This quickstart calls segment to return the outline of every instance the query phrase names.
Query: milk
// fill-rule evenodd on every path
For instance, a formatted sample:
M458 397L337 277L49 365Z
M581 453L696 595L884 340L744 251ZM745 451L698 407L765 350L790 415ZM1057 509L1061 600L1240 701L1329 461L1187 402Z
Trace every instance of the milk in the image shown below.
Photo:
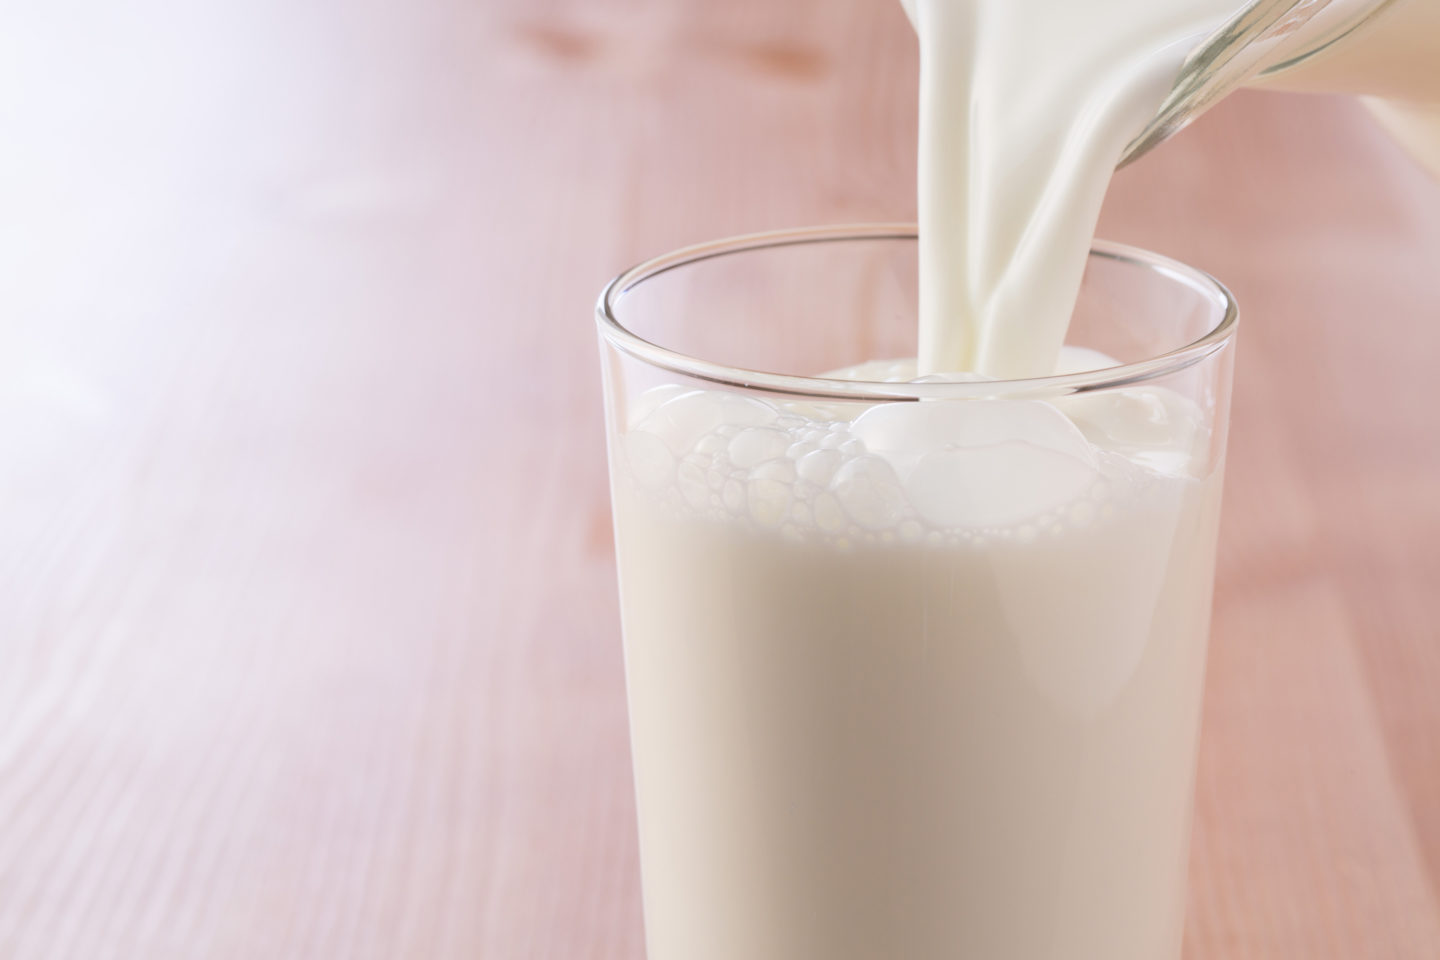
M620 389L612 412L612 482L649 960L1044 960L1074 957L1143 960L1178 957L1193 770L1221 479L1210 430L1217 414L1157 385L1042 400L983 398L879 404L786 401L673 383L633 398ZM920 357L834 372L831 377L900 381L961 370L970 378L1021 377L1114 363L1061 348L1106 182L1124 146L1155 112L1190 46L1234 6L1217 0L1098 0L1080 5L1038 0L917 1L910 11L922 46Z
M1232 0L1098 0L1068 3L1051 0L902 0L919 36L921 63L919 182L920 268L920 366L924 372L975 371L1000 378L1044 375L1061 348L1105 190L1124 148L1155 114L1190 51L1245 5ZM1349 37L1292 69L1256 82L1281 89L1371 93L1370 106L1384 126L1423 163L1440 173L1440 0L1399 0ZM1279 60L1303 50L1330 23L1325 11L1272 53Z
M920 365L924 372L969 371L1005 378L1045 375L1054 365L1065 335L1106 187L1124 148L1156 112L1191 49L1240 6L1233 0L1102 0L904 0L919 37L921 64L919 182L920 272Z
M920 366L924 372L971 371L1006 378L1042 375L1052 367L1061 347L1106 188L1126 145L1151 120L1192 49L1245 5L1234 0L901 0L918 33L921 59L919 183L920 267ZM1399 0L1345 39L1292 69L1256 82L1283 89L1371 93L1370 106L1384 126L1423 163L1440 174L1440 0ZM1332 10L1326 9L1271 53L1279 61L1308 49L1332 24ZM1333 10L1343 14L1354 5L1336 2Z
M650 960L1069 960L1172 960L1179 955L1192 779L1223 462L1212 428L1225 414L1155 384L1037 400L984 398L892 403L789 401L674 383L634 397L612 383L612 484ZM1236 0L905 0L921 46L919 359L866 364L828 376L900 382L940 374L976 379L1038 376L1111 365L1109 358L1063 346L1104 191L1124 147L1150 120L1193 46L1236 11ZM1435 0L1403 0L1389 38L1436 12Z
M1195 737L1208 618L1221 471L1205 465L1210 436L1201 410L1159 386L1055 401L968 399L874 405L770 402L727 392L663 386L623 411L612 475L650 960L830 960L1093 957L1150 960L1178 953ZM914 361L845 371L867 379L909 380Z

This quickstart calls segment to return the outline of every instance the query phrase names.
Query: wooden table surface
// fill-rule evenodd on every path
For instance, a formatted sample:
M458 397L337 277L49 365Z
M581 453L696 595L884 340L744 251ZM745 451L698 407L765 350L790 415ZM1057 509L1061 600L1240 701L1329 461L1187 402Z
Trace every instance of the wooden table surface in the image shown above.
M606 277L639 257L704 238L790 225L914 216L915 41L894 0L475 2L58 0L7 7L0 32L0 958L333 958L640 959L644 948L591 301ZM1440 192L1352 101L1244 93L1116 180L1100 232L1197 263L1233 286L1244 312L1198 793L1187 948L1188 958L1435 958L1440 953Z

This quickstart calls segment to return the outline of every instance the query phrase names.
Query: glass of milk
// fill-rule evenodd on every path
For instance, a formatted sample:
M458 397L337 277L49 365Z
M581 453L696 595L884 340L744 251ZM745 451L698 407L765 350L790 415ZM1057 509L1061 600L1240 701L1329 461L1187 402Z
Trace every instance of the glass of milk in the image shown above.
M771 233L696 246L648 261L612 281L598 306L649 960L1033 960L1079 957L1174 960L1180 951L1192 789L1230 391L1236 304L1222 285L1199 271L1145 251L1101 243L1090 254L1066 349L1055 375L1016 381L914 373L917 247L913 226L879 225Z

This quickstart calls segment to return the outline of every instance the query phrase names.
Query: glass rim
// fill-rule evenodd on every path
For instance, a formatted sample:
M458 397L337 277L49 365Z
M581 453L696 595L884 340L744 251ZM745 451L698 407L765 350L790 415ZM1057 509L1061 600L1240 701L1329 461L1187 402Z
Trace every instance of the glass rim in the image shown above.
M1220 319L1199 339L1154 357L1092 371L1028 378L926 383L845 380L753 370L709 361L661 346L634 333L619 320L618 308L626 293L643 282L668 271L713 258L793 245L866 240L918 240L918 228L911 222L847 224L786 229L734 236L683 247L644 261L617 275L603 288L596 306L597 327L605 342L646 364L691 378L737 388L827 400L882 401L1039 395L1056 396L1131 385L1182 371L1220 350L1233 338L1239 311L1232 293L1212 275L1168 257L1128 245L1095 240L1088 256L1125 262L1183 284L1213 304Z

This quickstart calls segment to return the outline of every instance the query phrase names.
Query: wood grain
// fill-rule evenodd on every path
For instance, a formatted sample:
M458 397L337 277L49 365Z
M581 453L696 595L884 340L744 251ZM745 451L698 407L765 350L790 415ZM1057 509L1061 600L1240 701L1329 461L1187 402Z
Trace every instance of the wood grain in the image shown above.
M0 35L0 852L0 956L7 958L641 958L643 948L591 302L604 278L639 257L708 237L795 224L913 217L915 41L894 2L429 1L400 4L218 0L198 5L60 0L7 9ZM1440 955L1440 479L1440 191L1348 101L1244 94L1117 179L1101 232L1195 262L1230 282L1245 307L1200 780L1187 955L1194 958L1426 958Z

